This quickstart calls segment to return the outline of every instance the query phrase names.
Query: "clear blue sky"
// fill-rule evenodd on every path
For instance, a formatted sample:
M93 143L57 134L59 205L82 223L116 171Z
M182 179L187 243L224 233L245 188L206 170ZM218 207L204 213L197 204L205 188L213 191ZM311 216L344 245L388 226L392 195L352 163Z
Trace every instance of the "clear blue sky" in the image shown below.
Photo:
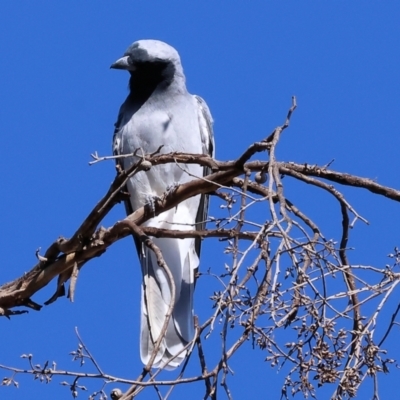
M128 73L108 69L133 40L148 38L164 40L174 46L181 55L189 90L206 98L215 120L217 159L234 159L253 141L262 139L284 120L292 94L297 96L298 108L279 146L278 156L281 160L325 164L334 159L333 169L369 177L389 186L400 189L400 121L398 117L400 105L400 6L399 2L345 1L318 2L294 1L120 1L16 2L3 0L0 4L0 44L2 59L0 66L0 128L3 143L0 148L1 214L0 250L2 254L1 283L14 279L35 265L35 249L44 249L59 235L70 236L107 188L115 173L112 162L89 167L90 153L110 154L113 127L119 107L127 93ZM80 366L71 363L68 353L76 347L75 325L106 373L135 379L141 368L138 352L140 274L132 240L127 238L84 267L79 278L74 305L64 298L43 309L11 320L1 319L0 363L23 367L22 353L34 353L36 363L55 360L60 369L78 370ZM386 256L399 242L400 209L398 204L362 191L344 189L352 205L372 224L367 227L360 222L352 232L350 245L356 249L350 256L351 263L384 266L387 262ZM284 376L262 361L267 355L246 346L231 363L235 376L228 378L234 399L257 398L279 399ZM327 237L337 237L341 223L338 206L312 189L288 183L287 194L319 223ZM0 398L70 399L70 392L56 383L47 386L32 381L31 377L19 377L20 389L0 388ZM222 246L215 240L203 244L202 268L208 269L221 259ZM200 280L196 292L196 313L205 317L211 304L206 282ZM177 388L174 398L202 398L204 384ZM399 375L393 366L390 376L380 378L381 399L392 398L390 385ZM108 226L125 215L121 205L103 223ZM47 299L55 288L54 283L32 299L40 303ZM399 330L394 328L392 358L399 358L400 350L395 340ZM148 390L139 398L154 399L156 392ZM219 351L219 345L210 345L207 352ZM100 386L86 381L86 385L93 390ZM385 315L393 313L390 303ZM87 398L87 393L80 393L79 398ZM215 204L211 213L218 214Z

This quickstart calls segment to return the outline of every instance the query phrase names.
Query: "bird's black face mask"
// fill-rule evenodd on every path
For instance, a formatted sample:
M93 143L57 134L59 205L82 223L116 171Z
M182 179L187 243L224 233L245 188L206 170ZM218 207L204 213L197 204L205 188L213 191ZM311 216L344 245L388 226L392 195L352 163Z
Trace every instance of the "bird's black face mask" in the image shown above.
M164 84L166 88L172 81L175 69L172 63L165 61L147 61L143 62L134 62L135 70L130 72L131 76L129 86L131 94L134 98L143 102L147 100L151 95L159 84Z

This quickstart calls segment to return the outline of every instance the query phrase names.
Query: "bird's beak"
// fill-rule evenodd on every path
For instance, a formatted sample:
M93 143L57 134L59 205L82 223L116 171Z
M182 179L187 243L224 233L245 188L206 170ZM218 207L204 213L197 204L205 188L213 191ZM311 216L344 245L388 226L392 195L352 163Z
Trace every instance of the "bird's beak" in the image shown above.
M129 63L128 58L129 60L129 56L124 56L119 59L110 66L110 68L115 69L129 70L131 71L135 69L133 65Z

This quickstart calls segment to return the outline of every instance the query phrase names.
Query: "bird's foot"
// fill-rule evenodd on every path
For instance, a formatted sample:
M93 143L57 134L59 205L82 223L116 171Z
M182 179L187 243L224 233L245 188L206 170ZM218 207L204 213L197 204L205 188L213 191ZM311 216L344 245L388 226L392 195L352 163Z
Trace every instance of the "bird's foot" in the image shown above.
M159 196L155 195L146 195L145 198L146 202L144 206L149 208L152 215L155 216L155 207L156 201L160 201L161 199Z
M173 182L172 184L167 186L165 194L165 197L169 197L170 196L176 191L180 184L178 183L180 182Z

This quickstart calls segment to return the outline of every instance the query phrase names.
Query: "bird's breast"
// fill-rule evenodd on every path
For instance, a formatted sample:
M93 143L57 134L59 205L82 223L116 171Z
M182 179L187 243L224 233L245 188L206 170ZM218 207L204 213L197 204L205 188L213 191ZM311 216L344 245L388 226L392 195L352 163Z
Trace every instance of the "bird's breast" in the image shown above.
M140 154L150 154L160 149L160 153L182 152L197 153L201 152L201 138L197 122L196 116L188 118L179 113L160 109L144 110L140 109L127 121L123 124L119 134L121 141L121 154L131 154L136 151L137 156L128 157L124 159L124 168L126 169L139 160ZM136 209L146 203L148 196L161 196L172 185L176 183L184 183L194 178L189 174L202 175L201 167L193 164L189 165L169 163L152 167L149 171L143 171L132 177L128 185L130 190L133 209Z

